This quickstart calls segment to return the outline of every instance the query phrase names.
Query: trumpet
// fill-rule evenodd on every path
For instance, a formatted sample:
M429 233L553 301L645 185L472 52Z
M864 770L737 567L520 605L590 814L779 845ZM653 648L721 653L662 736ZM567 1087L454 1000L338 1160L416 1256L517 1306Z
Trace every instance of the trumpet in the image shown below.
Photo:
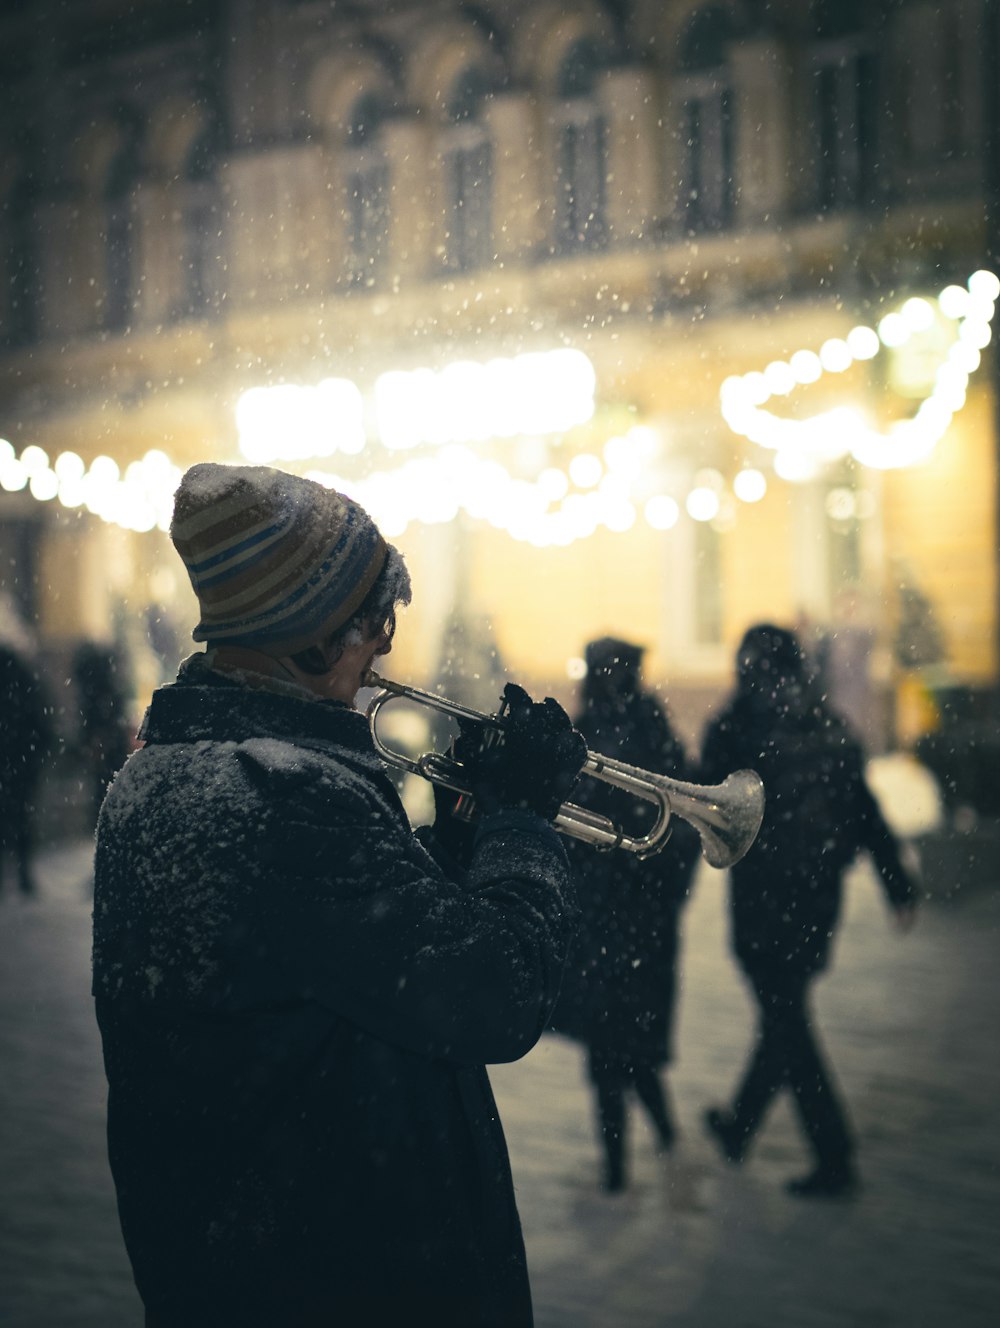
M671 817L676 816L693 826L699 835L703 857L712 867L727 868L744 857L758 834L764 811L764 786L757 772L746 770L735 771L717 786L703 786L670 778L588 751L581 773L620 789L656 807L656 822L650 830L639 836L629 836L611 819L570 801L563 803L552 823L558 831L604 850L619 848L643 858L653 856L665 846L672 832ZM471 799L473 794L465 765L453 756L432 751L413 758L384 744L378 732L378 719L385 706L394 699L405 699L461 721L484 725L503 733L503 714L487 715L421 689L387 680L370 670L364 684L377 689L366 709L374 746L385 763Z

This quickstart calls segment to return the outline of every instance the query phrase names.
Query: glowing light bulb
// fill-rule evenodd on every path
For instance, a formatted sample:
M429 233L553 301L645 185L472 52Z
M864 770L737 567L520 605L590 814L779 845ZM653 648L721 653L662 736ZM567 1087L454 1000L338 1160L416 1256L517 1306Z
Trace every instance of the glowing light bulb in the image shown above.
M859 325L850 332L845 340L855 360L862 361L872 359L878 354L880 347L879 337L873 329L867 326Z
M667 495L656 495L648 500L644 508L644 518L654 530L665 531L674 527L679 519L680 511L678 504L673 498Z
M790 366L798 382L803 385L817 382L822 375L823 369L819 356L812 351L803 349L796 352L790 358Z
M15 457L0 463L0 485L6 492L18 492L27 486L29 477L27 471L21 461Z
M31 474L29 482L30 492L35 499L42 501L47 501L57 496L59 486L59 482L55 472L49 469L38 470Z
M909 339L910 331L905 322L899 313L892 312L884 316L880 321L878 327L878 335L883 344L890 348L896 348L903 345Z
M600 482L604 470L598 457L588 453L580 453L572 459L569 466L569 475L575 485L580 488L592 488Z
M793 390L797 382L797 378L791 365L783 361L772 361L764 370L764 377L770 395L787 395Z
M847 342L839 338L831 338L822 345L819 352L819 358L822 365L828 372L837 373L845 371L852 363L853 355Z
M49 459L47 454L42 448L35 445L29 445L22 451L20 460L29 476L37 474L48 469L49 465Z
M916 332L927 330L933 325L934 316L932 307L927 300L920 297L913 297L906 300L900 311L900 315L906 325L911 331Z
M970 294L967 289L954 285L950 285L941 291L938 297L938 304L942 314L949 319L957 321L964 316L969 304Z
M968 280L969 291L975 296L981 297L994 302L1000 297L1000 279L991 271L982 269L971 274Z
M86 469L85 464L80 456L73 452L67 451L58 456L54 465L54 471L60 482L82 479Z
M738 499L749 504L758 502L765 496L767 489L766 478L760 470L753 468L746 468L737 473L733 481L733 491Z
M549 467L542 471L537 482L539 489L548 502L559 502L568 492L569 484L568 479L564 472L553 467Z
M700 522L709 522L718 514L720 506L719 494L712 488L704 487L695 487L690 491L685 502L686 509L691 518Z

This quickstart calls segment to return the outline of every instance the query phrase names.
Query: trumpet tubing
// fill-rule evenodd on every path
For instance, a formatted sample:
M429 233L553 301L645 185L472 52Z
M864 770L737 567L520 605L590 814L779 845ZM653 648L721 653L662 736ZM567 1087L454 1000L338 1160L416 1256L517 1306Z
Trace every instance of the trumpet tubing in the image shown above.
M659 852L670 838L672 816L677 816L698 830L703 857L712 867L727 868L742 858L754 842L763 817L764 789L759 775L749 770L736 771L716 787L697 785L652 772L588 751L581 774L619 788L656 808L654 827L641 836L630 836L607 817L572 802L563 803L552 824L558 831L602 849L620 848L644 858ZM503 729L502 717L484 714L421 689L389 681L372 672L366 677L366 684L379 689L368 705L367 716L376 750L388 764L469 797L473 795L465 766L452 756L431 751L413 759L383 744L376 724L383 707L393 699L406 699L457 719Z

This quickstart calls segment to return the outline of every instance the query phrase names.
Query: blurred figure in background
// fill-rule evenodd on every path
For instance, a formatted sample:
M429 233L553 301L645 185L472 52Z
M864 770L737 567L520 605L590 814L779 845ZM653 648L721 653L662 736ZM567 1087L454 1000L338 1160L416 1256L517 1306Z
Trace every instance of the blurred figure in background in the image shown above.
M128 713L127 686L117 653L109 646L94 642L82 642L74 652L72 669L77 698L78 724L78 745L84 769L84 784L90 823L95 824L107 787L124 762L130 750L132 731Z
M27 896L35 892L33 861L35 842L36 797L44 761L54 739L54 731L44 689L31 659L9 640L0 640L0 812L0 885L6 872L8 859L12 857L20 890Z
M699 853L698 836L689 825L676 820L670 841L660 853L644 861L621 849L603 853L572 838L566 841L579 883L582 917L552 1021L553 1030L580 1041L586 1049L603 1164L603 1187L611 1193L627 1188L627 1096L633 1089L652 1123L661 1151L674 1143L675 1127L661 1072L670 1059L676 990L679 919ZM581 709L574 722L592 751L676 778L689 779L684 749L673 733L664 706L641 684L642 647L608 636L587 645ZM573 801L610 818L632 836L647 832L653 824L656 809L626 792L584 777L573 794Z
M791 1091L799 1120L814 1157L814 1170L787 1186L798 1197L831 1197L850 1193L856 1187L855 1146L840 1096L817 1039L808 1004L810 983L826 968L840 912L843 874L860 851L870 851L890 906L901 929L913 923L916 888L901 861L897 845L866 783L861 746L842 719L820 701L810 685L796 635L779 627L764 623L748 630L738 650L736 691L722 713L709 724L703 746L701 776L709 784L742 767L757 769L764 782L767 800L762 828L753 849L730 870L731 944L759 1008L757 1041L729 1109L710 1109L705 1123L728 1162L741 1162L775 1095L785 1086Z

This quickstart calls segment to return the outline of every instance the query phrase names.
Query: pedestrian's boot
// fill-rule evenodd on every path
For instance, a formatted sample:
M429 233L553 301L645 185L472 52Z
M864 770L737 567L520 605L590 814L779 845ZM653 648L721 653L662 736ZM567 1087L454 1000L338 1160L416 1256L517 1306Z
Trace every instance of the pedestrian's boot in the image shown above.
M616 1136L605 1140L605 1162L602 1183L603 1190L607 1193L620 1193L626 1190L627 1184L623 1141Z
M743 1161L750 1138L750 1131L742 1128L732 1114L719 1108L710 1108L705 1111L703 1118L706 1131L713 1137L725 1160L731 1164L738 1165Z
M605 1170L602 1186L605 1193L612 1194L623 1193L627 1187L624 1171L621 1167L608 1166Z
M786 1185L787 1192L795 1197L805 1198L837 1199L853 1197L860 1188L860 1180L854 1167L849 1160L833 1164L827 1163L818 1165L813 1171L802 1177L790 1180Z

